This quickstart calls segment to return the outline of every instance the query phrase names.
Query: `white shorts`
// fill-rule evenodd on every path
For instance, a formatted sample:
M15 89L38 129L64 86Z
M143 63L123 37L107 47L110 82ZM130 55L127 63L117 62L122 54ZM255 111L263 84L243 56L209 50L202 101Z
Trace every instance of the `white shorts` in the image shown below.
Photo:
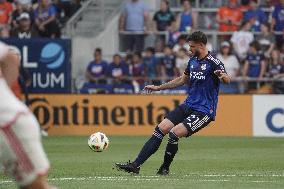
M38 123L35 117L30 113L18 113L16 117L9 123L5 125L0 126L0 162L4 169L5 174L15 179L19 186L25 186L31 184L39 176L47 174L49 167L49 162L45 153L43 149L41 141L40 128Z

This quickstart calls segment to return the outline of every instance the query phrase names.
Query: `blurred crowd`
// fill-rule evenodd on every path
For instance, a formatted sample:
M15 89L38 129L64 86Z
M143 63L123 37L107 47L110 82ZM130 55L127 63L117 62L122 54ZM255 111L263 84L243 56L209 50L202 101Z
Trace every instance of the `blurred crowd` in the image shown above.
M24 38L44 37L51 38L59 38L61 34L60 29L69 18L81 7L80 0L53 0L55 1L47 0L0 0L0 37L5 38L11 37L23 39Z
M103 78L111 78L120 83L129 82L129 80L135 81L142 85L146 82L155 84L163 82L182 74L188 61L187 53L189 49L186 43L186 34L196 30L213 30L212 25L216 24L216 30L225 34L220 37L218 44L218 49L213 49L212 44L208 43L207 48L213 53L225 64L227 71L234 81L230 86L221 86L221 90L228 93L253 92L264 90L275 93L284 93L284 82L279 80L280 78L284 78L284 46L283 42L284 26L284 0L265 1L266 7L260 6L261 0L228 0L226 4L220 5L215 16L211 18L211 25L201 26L198 10L192 8L192 3L196 1L184 0L180 0L181 10L176 14L171 11L170 5L178 1L161 0L160 8L151 16L148 6L141 0L130 0L123 6L120 19L119 26L120 33L123 33L122 37L126 56L122 57L118 54L114 55L112 64L102 60L100 48L95 51L95 58L89 65L87 69L87 79L91 82L102 82ZM145 36L154 32L158 33L162 31L167 33L169 37L167 38L163 35L156 35L155 41L155 45L146 48L144 44ZM218 5L221 0L211 0L210 4ZM201 1L202 6L210 1ZM272 79L278 79L277 82L271 82ZM238 79L242 80L247 82L239 82ZM271 81L268 86L267 81Z

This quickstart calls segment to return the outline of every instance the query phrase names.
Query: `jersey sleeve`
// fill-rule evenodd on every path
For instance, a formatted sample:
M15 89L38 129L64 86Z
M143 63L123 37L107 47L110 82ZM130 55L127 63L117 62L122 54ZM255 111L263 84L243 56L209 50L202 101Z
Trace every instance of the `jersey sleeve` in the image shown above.
M184 72L185 75L190 75L190 61L189 59L188 64Z
M213 67L213 72L217 70L221 70L223 73L227 73L224 65L220 60L211 56L210 55L210 59L212 63Z

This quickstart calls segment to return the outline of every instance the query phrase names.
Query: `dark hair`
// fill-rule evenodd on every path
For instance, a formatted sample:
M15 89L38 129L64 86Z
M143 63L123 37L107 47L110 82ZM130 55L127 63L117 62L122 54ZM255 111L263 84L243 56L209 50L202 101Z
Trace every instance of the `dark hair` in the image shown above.
M120 54L115 54L114 53L113 58L117 57L122 58Z
M169 8L169 1L167 0L163 0L160 2L164 2Z
M165 45L163 49L163 50L167 48L172 49L170 45Z
M270 28L270 23L266 22L260 24L263 25L267 27L268 28Z
M136 52L132 55L134 56L138 56L141 60L142 56L140 52Z
M147 47L145 51L147 52L151 52L154 56L155 52L155 49L152 47Z
M250 2L258 3L258 0L250 0Z
M178 37L178 41L183 40L187 40L187 36L185 35L181 35Z
M241 23L240 28L242 28L247 24L250 22L247 20L243 20Z
M260 46L258 42L259 41L254 40L256 41L252 41L249 45L250 47L254 47L258 52L260 50Z
M197 43L201 43L205 45L207 44L207 38L205 34L203 32L199 31L196 31L194 32L187 37L187 41L192 41Z
M97 48L96 47L95 52L98 53L102 54L102 49L101 48Z
M187 1L190 5L191 4L190 0L182 0L182 4Z

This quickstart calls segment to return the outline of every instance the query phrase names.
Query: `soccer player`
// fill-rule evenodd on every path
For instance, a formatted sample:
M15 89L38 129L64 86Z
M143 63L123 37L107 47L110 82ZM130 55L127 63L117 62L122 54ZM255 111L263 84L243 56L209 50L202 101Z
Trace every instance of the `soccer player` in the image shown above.
M40 132L38 123L36 119L25 105L19 100L14 95L10 89L10 86L17 80L18 76L20 57L20 53L1 42L0 43L0 163L3 167L6 174L11 177L14 178L21 189L51 189L46 180L45 175L47 174L49 167L49 163L41 143Z
M214 58L206 48L207 38L205 34L199 31L195 31L186 39L190 47L190 54L192 55L184 72L183 75L164 84L158 86L150 85L145 86L145 90L149 92L175 88L187 84L189 88L189 95L184 102L184 103L169 113L161 123L156 127L152 136L145 144L138 155L135 161L126 163L127 164L116 163L115 165L118 169L126 172L138 174L143 163L158 150L163 138L167 134L169 134L168 142L164 156L164 160L157 173L159 175L165 175L169 174L169 168L178 150L178 142L180 137L188 137L192 135L208 125L210 122L215 120L216 110L217 106L220 81L226 83L230 83L230 78L227 74L223 63L216 58Z

